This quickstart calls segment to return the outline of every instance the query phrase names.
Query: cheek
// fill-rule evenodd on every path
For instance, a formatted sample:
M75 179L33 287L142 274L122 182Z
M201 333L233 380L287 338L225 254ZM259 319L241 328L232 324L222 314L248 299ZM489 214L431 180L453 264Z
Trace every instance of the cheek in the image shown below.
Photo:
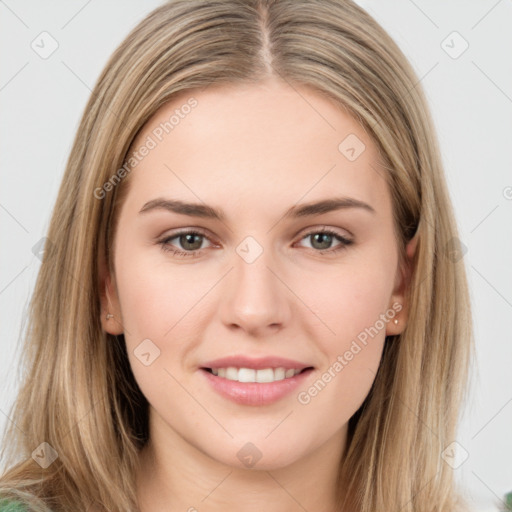
M306 280L297 278L294 284L299 296L307 298L304 302L323 325L317 327L317 334L313 337L318 338L318 333L322 333L321 337L329 347L335 347L342 351L354 339L359 338L364 341L364 333L370 329L374 337L384 338L386 325L381 318L390 307L390 299L393 289L394 273L392 263L374 261L366 264L362 262L357 265L344 265L335 271L330 267L316 272L313 278ZM314 318L313 315L306 315L306 322ZM375 336L375 328L380 332Z
M120 256L116 260L116 276L127 350L133 373L142 391L151 403L155 393L161 391L165 395L174 388L179 392L179 387L167 372L174 374L179 364L188 365L188 355L201 339L200 332L201 324L198 320L202 315L206 301L202 300L207 295L215 281L212 276L205 275L204 269L188 265L180 267L168 263L158 251L142 250L138 252L119 251Z
M193 316L198 303L211 287L212 279L204 274L203 270L198 267L185 265L181 267L169 264L158 249L144 250L126 256L118 257L118 289L123 317L123 325L133 338L144 337L159 339L166 339L172 336L173 332L186 326L189 314Z
M394 315L394 311L390 310L390 299L393 289L395 260L391 257L358 258L356 263L344 265L335 272L330 268L323 272L317 272L314 279L302 282L296 281L295 286L300 288L298 295L308 298L307 304L316 315L306 315L302 326L325 356L317 379L312 387L303 390L303 395L298 397L299 403L306 404L314 401L318 407L329 407L349 413L349 417L357 410L368 394L378 369L385 341L387 323ZM321 320L322 326L317 322L316 317Z
M295 302L295 307L291 306L296 315L287 327L293 329L298 327L332 358L349 349L352 341L356 339L361 342L383 340L385 335L385 326L379 318L387 310L394 280L393 259L379 253L368 253L352 256L340 264L324 264L288 274L286 280L300 301L285 292L281 300ZM199 319L214 315L223 294L210 293L221 269L215 266L186 264L169 264L159 251L146 249L139 251L119 251L120 256L116 261L119 292L127 341L132 346L147 338L166 344L179 333L179 340L186 339L188 330L192 334L199 324ZM173 347L179 352L179 347L173 341Z
M307 294L314 311L329 328L315 324L309 331L309 335L324 355L322 365L317 373L315 380L299 391L297 401L305 411L324 411L323 421L332 422L332 429L348 420L360 407L369 393L379 367L385 340L387 311L391 289L391 279L383 272L358 271L351 267L350 271L339 272L335 279L332 274L326 276L318 275ZM303 328L308 329L307 324L312 322L313 315L308 315L310 319L304 321Z

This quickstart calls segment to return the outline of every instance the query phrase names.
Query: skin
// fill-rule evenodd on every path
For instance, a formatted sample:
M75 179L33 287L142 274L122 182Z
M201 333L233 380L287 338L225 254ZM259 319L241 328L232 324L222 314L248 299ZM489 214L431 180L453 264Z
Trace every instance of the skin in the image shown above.
M393 229L392 204L375 144L357 122L323 96L305 87L294 87L272 80L253 85L219 86L184 93L162 108L148 121L133 146L138 148L158 125L193 96L199 103L129 174L129 192L121 208L114 246L114 275L101 271L106 292L102 299L104 329L111 334L124 333L133 374L150 404L150 442L141 454L141 468L136 480L141 511L220 511L234 508L243 512L312 510L326 512L335 510L336 476L345 448L348 421L367 397L379 365L386 336L402 332L408 316L404 296L408 281L406 270L398 267L398 249ZM198 367L206 361L233 354L276 355L305 362L314 368L305 385L271 405L255 406L239 405L217 394L207 383ZM375 324L381 315L398 303L402 304L398 326L390 320L307 405L299 403L297 393L311 386L348 349L361 331ZM159 197L207 204L224 211L224 221L194 217L162 210L139 213L144 204ZM336 196L345 196L369 203L375 212L353 207L290 220L282 217L289 207ZM196 256L180 257L164 251L158 242L167 237L170 248L192 252L173 232L180 228L202 228L208 235L191 241L201 248ZM337 148L348 134L355 134L367 147L355 161L350 161ZM235 250L248 235L254 238L264 251L253 263L247 263ZM151 339L161 354L147 367L133 353L144 339ZM325 226L354 242L334 253L341 243L335 236L330 242L315 241L314 233ZM250 441L262 455L254 467L248 468L236 455ZM406 251L410 259L415 249L411 242Z

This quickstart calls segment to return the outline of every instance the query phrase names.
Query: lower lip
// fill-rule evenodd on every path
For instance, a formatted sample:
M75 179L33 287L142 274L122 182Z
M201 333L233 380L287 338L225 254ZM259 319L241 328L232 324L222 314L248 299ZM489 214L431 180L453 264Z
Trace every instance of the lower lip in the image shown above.
M305 381L314 369L310 368L292 377L269 383L247 383L229 380L221 377L216 376L204 369L199 370L206 378L216 392L238 404L257 406L267 405L276 402L296 389Z

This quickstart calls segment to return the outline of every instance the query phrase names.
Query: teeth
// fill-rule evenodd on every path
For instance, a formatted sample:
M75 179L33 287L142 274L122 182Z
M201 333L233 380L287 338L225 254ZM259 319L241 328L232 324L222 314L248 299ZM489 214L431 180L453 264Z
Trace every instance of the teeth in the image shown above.
M255 370L255 376L256 382L263 383L273 382L277 380L283 380L278 378L276 380L275 374L275 370L274 370L270 368L267 369Z
M256 378L257 371L254 369L242 368L237 371L234 367L229 374L230 376L230 380L237 380L241 382L260 382L258 377L258 381ZM259 370L257 374L260 374ZM273 378L273 372L272 375Z
M284 368L276 368L274 371L274 380L282 380L286 377L286 373Z
M238 380L238 371L236 368L232 367L228 367L226 370L226 373L225 378L229 380Z
M228 368L211 368L213 374L220 377L235 381L244 382L270 383L292 377L302 371L291 369L286 370L282 367L276 368L269 368L254 370L256 369L246 368L226 367Z

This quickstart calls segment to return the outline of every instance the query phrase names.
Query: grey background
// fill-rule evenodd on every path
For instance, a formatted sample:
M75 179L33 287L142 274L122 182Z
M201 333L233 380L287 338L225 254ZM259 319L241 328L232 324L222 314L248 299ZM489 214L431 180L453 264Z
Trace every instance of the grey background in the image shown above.
M464 258L471 288L478 361L473 373L472 391L458 436L456 477L479 511L497 510L492 503L512 488L512 270L512 152L512 2L505 0L437 1L415 0L358 0L359 4L369 11L394 38L411 61L426 92L437 128L450 191L460 228L461 239L467 250ZM0 229L2 235L0 249L0 429L9 422L9 410L18 389L17 376L21 325L40 264L32 249L45 234L71 144L90 91L110 54L127 34L159 1L56 1L0 0L0 47L3 55L0 70ZM48 58L42 58L30 45L50 48L51 38L40 33L47 31L59 46Z

